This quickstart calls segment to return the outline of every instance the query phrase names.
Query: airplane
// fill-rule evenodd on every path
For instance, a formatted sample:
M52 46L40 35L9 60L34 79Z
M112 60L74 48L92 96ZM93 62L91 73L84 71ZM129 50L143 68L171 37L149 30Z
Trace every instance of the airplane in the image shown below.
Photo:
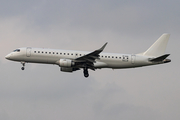
M107 43L104 44L101 48L96 50L92 52L82 51L67 50L51 49L39 48L25 47L16 49L12 52L5 56L6 59L14 61L19 62L24 66L20 69L24 70L25 68L25 63L34 63L51 64L55 64L59 66L60 67L60 71L65 72L73 72L78 70L83 69L84 77L88 77L89 76L88 69L93 70L104 68L119 69L128 68L132 68L145 66L161 64L167 63L172 61L169 59L165 59L171 54L165 54L165 51L170 35L171 34L165 33L161 36L160 36L158 40L148 49L145 52L137 54L130 54L108 53L103 53L104 48L106 47Z

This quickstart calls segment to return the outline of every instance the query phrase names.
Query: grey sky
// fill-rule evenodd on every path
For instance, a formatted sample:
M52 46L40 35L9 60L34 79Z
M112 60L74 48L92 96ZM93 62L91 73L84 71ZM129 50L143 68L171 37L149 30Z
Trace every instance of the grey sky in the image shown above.
M52 119L56 120L60 119L71 120L111 120L137 120L141 119L152 120L167 120L171 119L176 120L180 120L180 98L179 94L180 90L179 60L180 60L179 54L180 36L179 34L180 28L179 20L180 22L179 6L180 2L175 0L170 1L166 0L146 1L140 0L136 1L102 0L93 0L89 1L85 0L76 0L78 1L68 0L64 1L60 0L54 0L50 1L44 0L38 0L26 1L20 0L12 1L2 0L0 6L0 85L0 119L5 120L47 120ZM84 79L82 71L78 71L71 74L60 72L58 66L52 65L26 64L26 71L20 71L21 65L22 64L5 60L4 56L16 48L29 46L34 47L41 47L65 49L92 51L100 47L106 42L109 42L104 52L131 53L139 53L145 51L162 33L171 33L170 40L166 51L172 55L169 58L173 61L168 64L141 68L120 70L113 70L109 69L97 70L96 72L90 71L90 78Z

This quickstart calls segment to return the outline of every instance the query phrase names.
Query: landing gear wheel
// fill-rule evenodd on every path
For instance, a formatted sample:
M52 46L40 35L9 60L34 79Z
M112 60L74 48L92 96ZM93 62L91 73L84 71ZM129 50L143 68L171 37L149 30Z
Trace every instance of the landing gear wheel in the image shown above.
M84 71L84 77L87 77L85 78L89 77L88 69L85 68Z
M21 70L24 70L26 68L22 67Z
M84 78L85 76L86 78L89 77L89 74L84 74Z

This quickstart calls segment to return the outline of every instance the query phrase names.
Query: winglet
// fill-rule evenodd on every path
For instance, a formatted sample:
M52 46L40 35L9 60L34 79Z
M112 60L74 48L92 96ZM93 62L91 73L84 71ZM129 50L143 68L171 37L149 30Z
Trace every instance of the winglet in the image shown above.
M106 46L108 42L106 42L99 50L99 51L103 51Z

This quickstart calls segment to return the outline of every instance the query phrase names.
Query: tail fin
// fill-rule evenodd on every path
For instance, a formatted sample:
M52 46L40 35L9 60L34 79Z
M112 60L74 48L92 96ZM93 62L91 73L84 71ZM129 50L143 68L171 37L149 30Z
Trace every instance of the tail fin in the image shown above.
M143 55L148 56L153 56L155 57L159 56L164 55L167 44L170 36L171 35L166 33L162 35L149 49L143 53Z

